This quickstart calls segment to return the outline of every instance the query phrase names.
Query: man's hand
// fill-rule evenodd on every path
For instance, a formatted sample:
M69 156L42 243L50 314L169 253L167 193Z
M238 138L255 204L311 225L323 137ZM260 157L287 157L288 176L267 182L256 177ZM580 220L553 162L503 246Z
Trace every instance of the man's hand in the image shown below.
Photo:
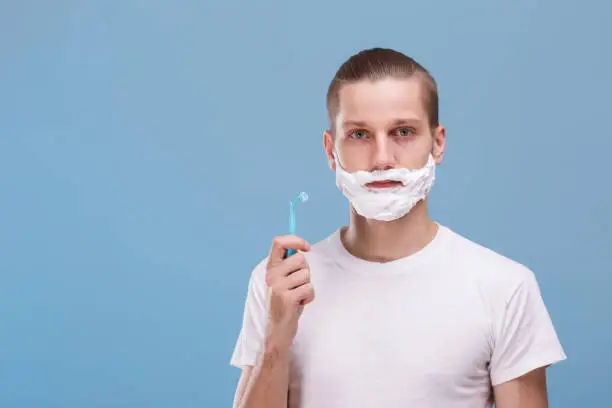
M296 236L282 236L274 239L269 255L266 270L266 283L268 287L268 322L263 352L255 368L244 368L236 394L234 406L244 408L287 408L288 403L290 348L297 331L298 321L305 304L310 303L314 298L314 291L310 281L310 270L302 251L307 251L311 248L306 241ZM286 250L290 248L296 249L297 253L285 259Z
M304 306L314 300L314 290L310 280L310 271L309 266L302 251L308 251L311 247L304 239L291 235L275 237L269 256L266 273L266 282L269 289L268 322L266 337L266 351L271 351L283 353L288 351L297 332L298 322ZM285 259L286 250L290 248L296 249L297 253Z

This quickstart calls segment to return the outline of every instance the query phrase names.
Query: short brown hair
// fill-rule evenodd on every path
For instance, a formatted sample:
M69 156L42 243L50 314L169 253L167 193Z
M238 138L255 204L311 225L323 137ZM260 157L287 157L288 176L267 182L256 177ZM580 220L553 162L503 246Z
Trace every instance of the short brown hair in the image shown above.
M327 107L330 123L333 129L339 103L339 91L343 85L364 80L374 81L389 77L398 78L409 78L415 76L420 78L424 95L424 102L428 116L430 127L435 128L439 125L438 110L438 94L436 82L431 74L422 66L412 58L400 52L386 48L371 48L359 52L343 63L335 75L329 86L327 94Z

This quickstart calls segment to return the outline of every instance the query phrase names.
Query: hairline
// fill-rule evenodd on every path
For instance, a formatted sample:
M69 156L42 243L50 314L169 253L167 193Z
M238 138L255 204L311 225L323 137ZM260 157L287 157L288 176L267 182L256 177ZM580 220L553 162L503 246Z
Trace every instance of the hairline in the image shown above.
M422 103L427 117L428 126L432 129L439 126L439 120L434 121L430 114L431 94L437 93L437 88L435 80L425 72L416 71L404 76L400 74L394 75L390 74L379 76L371 76L356 80L338 80L329 87L326 104L327 104L328 119L330 128L334 133L336 129L336 123L339 112L340 98L340 91L346 85L368 82L378 82L387 79L410 80L417 77L420 87Z

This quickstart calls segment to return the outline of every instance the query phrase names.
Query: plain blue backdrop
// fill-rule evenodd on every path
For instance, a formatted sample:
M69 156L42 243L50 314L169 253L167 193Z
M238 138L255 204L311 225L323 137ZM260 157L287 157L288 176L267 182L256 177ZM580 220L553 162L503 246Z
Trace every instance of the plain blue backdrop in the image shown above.
M348 204L337 190L322 151L322 133L326 126L325 91L337 67L354 52L374 46L394 47L416 58L433 72L440 85L441 119L448 129L448 148L432 197L432 216L459 232L530 267L535 273L569 359L550 370L551 407L611 407L612 319L611 273L612 219L610 119L612 115L612 7L609 1L336 1L0 1L0 406L13 408L156 407L230 407L238 372L228 364L240 326L247 281L253 266L266 255L273 235L286 233L288 201L303 189L313 198L299 209L298 232L313 243L347 221Z

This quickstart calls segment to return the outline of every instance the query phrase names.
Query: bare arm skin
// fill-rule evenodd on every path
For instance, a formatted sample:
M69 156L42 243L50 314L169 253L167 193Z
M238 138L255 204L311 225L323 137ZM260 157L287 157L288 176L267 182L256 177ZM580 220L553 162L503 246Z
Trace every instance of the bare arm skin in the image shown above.
M290 348L297 331L298 322L304 307L314 299L314 291L310 281L310 270L304 255L300 252L286 259L284 257L286 249L293 248L299 251L306 251L310 249L307 242L297 236L284 236L275 238L269 255L266 273L266 283L269 291L268 298L268 321L264 346L255 367L244 367L238 384L234 401L234 408L287 408L290 354Z
M494 391L495 404L497 408L548 408L548 403L545 366L532 371L522 376L494 387Z

